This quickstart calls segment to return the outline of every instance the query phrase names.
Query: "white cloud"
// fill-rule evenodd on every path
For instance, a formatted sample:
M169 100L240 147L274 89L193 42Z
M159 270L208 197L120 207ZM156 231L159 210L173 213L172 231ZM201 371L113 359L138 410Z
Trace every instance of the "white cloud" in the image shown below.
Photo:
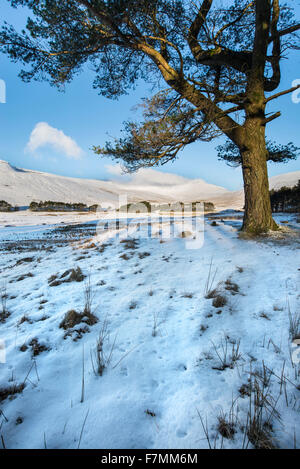
M112 165L114 164L106 164L105 167L108 173L114 176L124 176L124 174L122 168L120 164Z
M82 149L78 145L75 140L70 137L65 135L63 131L50 126L47 122L39 122L35 127L31 133L29 141L26 146L26 151L33 152L39 148L44 146L49 145L53 146L55 150L62 153L69 158L79 159L84 153Z

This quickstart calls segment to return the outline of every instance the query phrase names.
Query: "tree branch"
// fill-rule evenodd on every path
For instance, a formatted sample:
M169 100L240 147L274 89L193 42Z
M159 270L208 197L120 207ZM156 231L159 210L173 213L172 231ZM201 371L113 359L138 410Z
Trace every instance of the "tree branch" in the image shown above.
M295 24L297 25L294 25L279 31L278 32L279 37L293 33L299 30L300 30L300 24ZM274 39L274 37L272 35L269 39L269 43L271 43Z
M300 85L298 85L296 86L286 90L273 95L269 97L265 100L266 103L279 97L295 91L300 88Z
M272 91L276 89L279 85L281 79L280 62L281 49L280 38L277 28L280 12L279 0L273 0L273 8L271 24L271 34L273 39L273 43L272 56L270 59L271 64L273 73L271 78L265 80L264 87L265 91Z
M189 29L188 36L188 42L190 49L193 54L195 58L202 49L198 41L198 37L199 33L205 22L207 16L211 8L213 0L204 0L201 5L196 16L193 21Z
M281 116L281 112L279 111L275 113L269 117L264 119L263 124L265 125L270 122Z

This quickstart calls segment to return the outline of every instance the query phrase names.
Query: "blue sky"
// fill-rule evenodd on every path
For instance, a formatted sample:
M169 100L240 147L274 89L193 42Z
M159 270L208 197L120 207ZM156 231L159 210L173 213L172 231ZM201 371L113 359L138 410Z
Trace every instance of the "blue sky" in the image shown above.
M33 82L29 84L23 83L18 76L20 66L10 62L5 56L0 55L0 78L6 82L7 91L6 104L0 104L0 158L20 167L75 177L106 179L112 177L107 166L113 164L112 160L96 156L90 148L95 144L103 145L110 135L118 137L124 120L137 119L138 115L133 108L141 98L150 92L150 84L140 83L136 90L116 101L112 101L98 95L96 90L92 89L93 73L87 69L70 84L66 88L65 92L61 93L47 83ZM186 148L175 162L158 168L162 171L174 173L191 178L202 178L208 182L223 186L229 189L241 188L241 170L228 167L225 162L218 162L215 147L223 141L219 139L211 143L196 143ZM300 105L292 102L290 94L272 102L268 112L282 110L282 117L269 124L267 133L268 137L279 143L287 143L291 141L300 147L299 115ZM30 135L37 124L42 122L46 123L51 127L60 131L74 140L83 153L78 155L72 142L66 138L63 146L39 146L39 136L33 137L29 146ZM288 60L283 60L283 77L280 90L291 87L293 81L300 78L299 56L294 51ZM1 17L18 26L24 25L27 15L26 10L20 8L16 10L1 1ZM276 165L269 163L269 176L300 169L299 160L286 164ZM53 140L57 136L53 130Z

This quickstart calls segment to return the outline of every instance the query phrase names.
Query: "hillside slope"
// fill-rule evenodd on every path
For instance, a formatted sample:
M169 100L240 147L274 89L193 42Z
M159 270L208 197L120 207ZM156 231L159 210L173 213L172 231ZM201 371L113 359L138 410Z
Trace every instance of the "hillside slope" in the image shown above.
M213 201L219 208L241 208L243 204L243 191L230 191L222 187L210 184L201 179L190 179L175 175L152 170L141 170L138 176L134 175L129 181L105 181L65 177L47 173L17 168L4 161L0 160L0 198L14 205L27 206L31 201L52 200L66 202L82 202L89 205L96 203L106 206L118 204L120 194L127 194L128 201L136 201L147 200L153 202L181 201L186 202L200 200ZM284 174L270 179L270 188L277 188L283 185L293 186L300 177L300 171Z

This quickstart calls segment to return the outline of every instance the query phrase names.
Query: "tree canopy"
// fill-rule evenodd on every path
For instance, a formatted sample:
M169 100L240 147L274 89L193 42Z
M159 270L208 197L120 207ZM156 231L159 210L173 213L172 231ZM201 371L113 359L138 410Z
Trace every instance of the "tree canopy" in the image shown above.
M296 147L291 141L286 145L276 144L269 140L266 141L267 153L267 160L276 163L286 163L291 160L295 160L299 153L300 148ZM229 166L236 167L242 165L242 158L238 147L234 143L229 140L227 140L224 145L220 145L217 147L218 155L218 159L226 161Z
M33 12L28 19L26 29L20 32L5 22L0 31L0 50L5 53L14 61L21 61L24 66L20 74L23 80L47 80L53 85L61 88L73 78L87 62L95 72L94 87L104 96L114 99L127 92L142 78L157 84L162 78L168 85L167 91L162 90L148 102L145 125L130 123L126 126L127 138L119 140L116 145L108 144L105 149L97 147L98 152L121 158L132 168L136 159L137 165L163 163L173 158L186 145L199 139L206 141L221 133L237 143L242 124L250 72L254 61L262 61L264 69L264 91L273 92L280 84L280 61L289 48L297 48L297 32L300 27L289 4L266 0L259 1L264 11L256 11L256 1L242 0L208 0L192 2L181 0L60 0L11 0L12 7L26 6ZM261 43L254 46L258 13L266 23L266 34L261 37ZM279 115L268 117L268 122ZM257 57L265 51L264 58ZM133 156L128 158L129 150ZM145 137L145 144L140 143Z

